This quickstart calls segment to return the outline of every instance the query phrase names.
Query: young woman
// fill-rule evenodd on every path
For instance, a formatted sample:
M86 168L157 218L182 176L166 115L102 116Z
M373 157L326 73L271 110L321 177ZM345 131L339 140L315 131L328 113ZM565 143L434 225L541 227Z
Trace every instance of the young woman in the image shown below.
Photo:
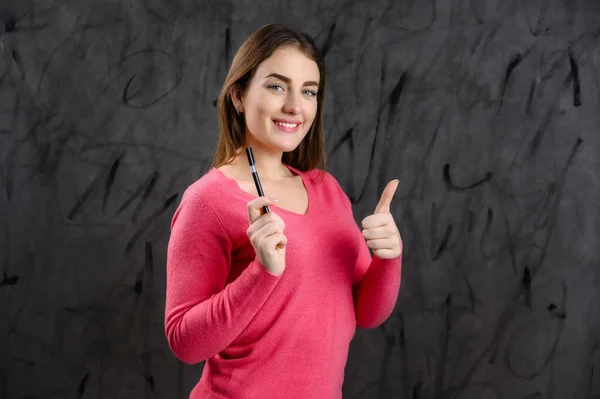
M398 181L388 183L374 214L362 220L362 233L354 221L350 201L333 176L326 172L322 122L325 81L324 61L309 36L281 25L267 25L254 32L241 47L233 61L218 101L219 140L212 168L186 190L172 220L167 262L167 283L165 329L170 347L177 358L190 364L206 361L202 376L189 398L287 398L340 398L349 346L357 325L364 328L376 327L388 318L395 305L400 285L402 241L389 209ZM265 197L258 197L245 152L247 145L252 148ZM262 213L263 206L269 206L270 212Z

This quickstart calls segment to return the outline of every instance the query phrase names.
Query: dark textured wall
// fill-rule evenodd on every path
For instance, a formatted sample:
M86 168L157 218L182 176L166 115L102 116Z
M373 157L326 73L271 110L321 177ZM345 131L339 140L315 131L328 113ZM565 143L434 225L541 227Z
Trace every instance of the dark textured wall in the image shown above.
M357 332L348 362L344 398L600 398L600 334L599 251L600 3L596 0L281 1L201 1L183 0L43 1L3 0L0 10L0 398L184 398L199 377L202 365L184 366L171 355L163 333L165 254L170 219L184 189L207 169L217 137L214 103L234 52L251 31L265 23L283 22L308 31L326 54L330 84L327 94L326 119L329 168L353 200L357 221L372 212L386 182L397 177L401 182L392 208L405 242L403 285L394 315L379 329Z

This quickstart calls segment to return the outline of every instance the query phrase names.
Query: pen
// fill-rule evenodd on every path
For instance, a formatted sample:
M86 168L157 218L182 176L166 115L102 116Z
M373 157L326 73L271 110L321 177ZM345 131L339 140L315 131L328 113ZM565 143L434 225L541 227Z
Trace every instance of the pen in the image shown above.
M253 179L259 196L264 196L264 194L260 181L258 174L256 170L255 163L252 150L250 146L246 148L246 153L251 170ZM263 209L264 213L269 213L269 209L268 206L263 206Z

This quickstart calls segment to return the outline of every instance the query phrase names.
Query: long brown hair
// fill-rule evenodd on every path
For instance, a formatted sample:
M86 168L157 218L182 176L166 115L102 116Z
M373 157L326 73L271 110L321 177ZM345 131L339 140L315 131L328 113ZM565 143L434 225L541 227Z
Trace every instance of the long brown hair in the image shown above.
M236 53L223 85L217 104L217 109L219 129L219 138L213 161L213 167L219 167L232 161L237 151L245 145L245 123L244 116L237 113L232 100L233 93L237 90L241 94L245 91L256 70L263 61L272 55L275 50L282 46L294 46L317 64L320 75L319 89L317 93L317 110L315 118L308 133L295 150L283 154L282 162L302 171L317 169L324 171L326 166L326 156L323 131L323 104L325 89L325 66L323 58L310 37L304 33L280 24L271 24L264 26L253 32Z

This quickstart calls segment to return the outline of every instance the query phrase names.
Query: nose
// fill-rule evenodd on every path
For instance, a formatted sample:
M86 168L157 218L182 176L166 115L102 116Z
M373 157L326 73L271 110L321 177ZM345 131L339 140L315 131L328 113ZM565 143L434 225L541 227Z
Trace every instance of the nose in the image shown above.
M290 91L286 97L286 100L283 107L283 111L288 114L296 115L301 113L301 99L299 98L299 94Z

